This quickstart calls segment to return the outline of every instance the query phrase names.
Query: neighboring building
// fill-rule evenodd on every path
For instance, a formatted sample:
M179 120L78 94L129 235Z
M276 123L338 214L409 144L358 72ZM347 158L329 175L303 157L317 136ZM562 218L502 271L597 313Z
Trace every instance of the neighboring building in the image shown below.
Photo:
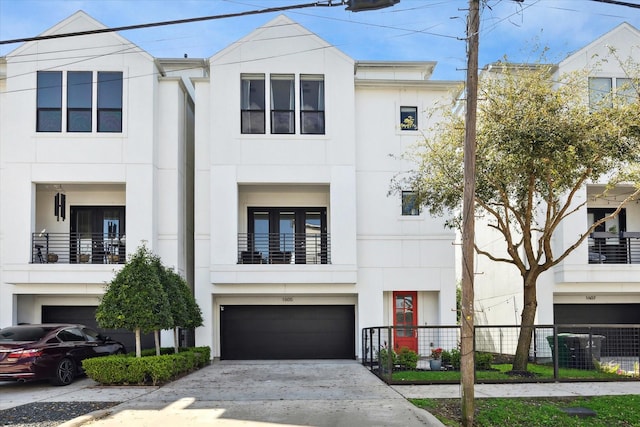
M105 286L131 253L143 242L192 284L193 280L193 146L194 107L193 90L188 79L172 76L181 68L189 69L190 76L203 76L203 60L163 60L154 58L115 32L28 42L22 45L0 60L0 204L3 208L0 219L0 326L21 323L72 321L95 325L94 313ZM49 35L107 28L82 12L78 12L42 34Z
M432 123L424 123L424 111L443 99L451 99L456 82L429 82L435 62L357 62L283 15L211 57L209 78L193 80L196 88L195 199L195 295L204 313L206 326L196 329L196 342L212 346L214 356L229 359L282 358L352 358L360 355L360 331L365 327L387 325L455 324L454 234L439 220L430 217L413 206L411 194L387 196L393 175L411 167L388 154L400 155ZM418 342L413 332L394 340L427 354L430 342Z
M636 200L625 207L616 220L609 222L557 266L542 274L538 281L538 303L536 323L541 325L560 324L640 324L640 201ZM630 88L628 78L616 57L624 61L631 57L640 64L640 31L625 22L557 64L556 78L563 73L579 70L589 70L589 97L584 103L598 101L603 93L611 91L634 102L638 102L638 91ZM501 325L519 324L522 310L522 279L516 269L503 263L493 262L484 257L478 257L475 280L476 324ZM586 206L561 223L553 240L555 253L559 253L571 244L596 220L611 212L629 191L629 187L619 186L612 191L607 199L595 198L602 191L604 182L586 184L575 203L587 202ZM478 242L484 249L505 247L480 221L476 226ZM497 345L499 339L494 337L493 342ZM546 346L546 340L537 342ZM610 50L615 47L615 54Z

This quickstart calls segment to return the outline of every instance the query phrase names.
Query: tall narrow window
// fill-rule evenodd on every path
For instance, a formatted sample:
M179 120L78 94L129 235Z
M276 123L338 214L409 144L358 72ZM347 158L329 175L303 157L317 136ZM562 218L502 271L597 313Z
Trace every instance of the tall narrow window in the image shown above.
M325 128L324 75L300 75L300 82L301 116L301 134L325 134Z
M62 72L58 71L38 71L37 76L37 117L36 130L39 132L61 132L62 112Z
M92 132L92 72L70 72L67 73L67 132Z
M271 134L291 134L295 133L295 126L294 118L295 114L294 75L271 75Z
M589 78L589 106L593 109L604 106L611 106L611 100L610 98L612 90L612 78L599 78Z
M416 216L420 214L419 207L417 202L416 193L412 191L402 191L402 216Z
M244 134L265 134L265 78L263 74L243 74L241 77L241 132Z
M97 89L97 128L98 132L122 132L122 105L123 77L122 72L98 72Z
M400 109L400 130L417 130L418 128L417 111L417 107L413 107L401 106Z

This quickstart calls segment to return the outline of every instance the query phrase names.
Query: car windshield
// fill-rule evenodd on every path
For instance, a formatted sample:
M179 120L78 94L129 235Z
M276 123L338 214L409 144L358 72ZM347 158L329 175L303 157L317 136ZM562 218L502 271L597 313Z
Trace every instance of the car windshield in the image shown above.
M15 327L8 327L0 330L0 342L29 341L37 341L43 338L52 328L37 326L17 326Z

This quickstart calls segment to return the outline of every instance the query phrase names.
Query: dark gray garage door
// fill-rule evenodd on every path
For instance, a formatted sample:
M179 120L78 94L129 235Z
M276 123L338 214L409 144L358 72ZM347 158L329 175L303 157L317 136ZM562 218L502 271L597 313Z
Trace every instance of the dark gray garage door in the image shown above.
M554 304L554 324L640 324L640 304Z
M554 304L554 324L560 325L631 325L627 326L602 328L559 327L559 332L578 333L590 333L596 335L601 335L605 337L601 344L601 355L615 357L638 356L640 349L640 331L635 327L630 326L640 324L640 304Z
M121 329L114 330L112 329L104 329L98 328L95 316L97 306L42 306L42 323L74 323L83 324L97 330L101 333L109 336L113 339L122 342L126 347L128 352L135 352L135 333ZM150 348L154 348L154 341L153 334L143 334L141 338L141 343L142 349Z
M355 359L355 307L351 305L309 306L260 306L226 305L221 307L221 358L233 360L299 359Z

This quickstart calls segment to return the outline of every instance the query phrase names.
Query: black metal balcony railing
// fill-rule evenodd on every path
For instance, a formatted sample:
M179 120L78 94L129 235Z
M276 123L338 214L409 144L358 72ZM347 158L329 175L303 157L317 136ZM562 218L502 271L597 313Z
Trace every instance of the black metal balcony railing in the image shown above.
M590 236L589 243L589 263L594 264L640 264L640 232L624 232L620 233L600 232L595 232Z
M32 233L32 250L31 263L93 264L124 264L126 260L126 244L124 235L111 235L103 233Z
M330 235L325 233L241 233L238 236L238 264L330 264Z

